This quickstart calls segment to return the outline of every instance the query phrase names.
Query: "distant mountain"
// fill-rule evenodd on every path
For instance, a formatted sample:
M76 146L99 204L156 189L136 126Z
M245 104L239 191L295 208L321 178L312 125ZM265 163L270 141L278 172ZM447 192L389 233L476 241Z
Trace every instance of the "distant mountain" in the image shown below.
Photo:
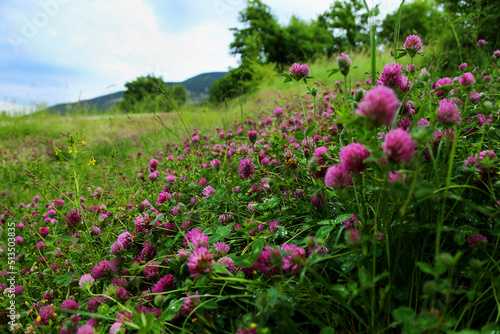
M189 94L188 104L193 104L201 102L208 99L211 84L216 80L226 75L228 72L211 72L197 75L182 82L167 82L168 85L180 84L185 87ZM68 111L83 108L94 109L100 112L104 112L114 106L122 100L124 91L120 91L110 94L101 96L91 99L79 101L80 102L58 104L48 108L48 111L52 113L56 113L64 115Z

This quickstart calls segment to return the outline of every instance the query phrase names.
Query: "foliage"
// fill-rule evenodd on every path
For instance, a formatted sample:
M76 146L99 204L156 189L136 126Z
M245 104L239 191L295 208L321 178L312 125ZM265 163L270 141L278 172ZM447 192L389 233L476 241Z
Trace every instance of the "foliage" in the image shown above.
M318 17L318 21L324 24L334 36L334 40L332 53L336 53L361 46L369 45L369 26L368 24L369 14L364 6L363 1L357 0L349 0L339 1L337 0L331 5L329 10L326 11ZM378 15L378 4L371 10L374 16Z
M223 77L213 82L211 86L209 102L217 104L244 94L255 92L261 83L270 77L274 72L267 66L250 61L246 61L236 68L231 70Z
M500 60L489 55L487 64L478 63L476 57L467 59L471 72L455 69L456 80L443 80L439 67L419 72L422 66L403 49L396 49L395 60L410 68L417 63L417 72L395 63L385 65L378 80L380 87L368 81L351 84L357 57L344 58L342 77L335 68L330 80L299 63L278 79L296 84L298 95L285 91L268 92L254 99L233 120L234 110L211 114L219 123L208 122L204 113L192 113L190 120L170 114L155 118L159 126L151 131L141 116L114 125L112 119L100 129L70 131L69 126L55 139L59 125L46 128L34 119L8 119L12 126L1 133L0 178L0 242L3 249L0 306L5 310L13 304L18 316L13 332L73 333L87 325L86 333L118 333L118 327L137 333L393 333L489 333L500 331L500 268L497 256L500 242L500 128ZM249 69L249 76L268 73L268 68L256 62ZM128 123L134 123L141 130L126 132ZM106 139L106 129L115 126L117 132ZM7 331L8 323L2 320L0 331ZM417 59L428 63L428 56Z
M435 3L423 0L417 0L412 2L404 4L403 8L401 21L403 22L402 29L399 36L400 41L404 37L415 34L427 39L424 42L435 39L439 36L441 29L437 28L442 26L441 18L441 14L437 9ZM378 34L379 40L391 43L394 39L394 27L396 26L397 10L395 12L387 14L387 15L382 22L381 29Z
M438 0L437 3L442 5L443 9L441 17L442 24L437 26L434 32L438 36L431 56L435 62L439 62L441 68L448 74L453 72L462 63L469 59L474 59L477 64L483 67L488 63L489 57L493 51L500 48L500 38L497 32L500 28L500 2L488 0L479 1L465 0L461 1L443 0ZM478 49L477 42L481 39L487 41L487 44Z
M181 106L187 102L188 94L185 88L181 85L176 85L170 86L165 83L162 78L149 75L140 77L139 77L132 81L125 84L126 90L123 94L123 100L119 103L119 107L123 109L127 112L136 112L144 109L158 112L163 111L171 111Z

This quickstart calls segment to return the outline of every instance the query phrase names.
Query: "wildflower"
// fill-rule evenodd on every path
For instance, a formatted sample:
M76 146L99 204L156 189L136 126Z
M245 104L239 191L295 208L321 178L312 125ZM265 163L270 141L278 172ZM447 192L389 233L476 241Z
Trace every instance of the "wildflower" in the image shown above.
M404 92L408 92L410 90L413 85L413 84L406 76L402 76L402 78L400 86L399 85L398 89Z
M325 185L329 187L337 188L341 188L347 186L352 185L352 179L349 171L345 169L344 165L338 164L329 168L326 173L325 178Z
M206 178L201 178L198 183L199 185L203 186L207 184L207 182Z
M82 327L78 327L76 334L95 334L94 328L90 325L86 325Z
M255 209L255 208L257 205L257 203L252 202L248 204L247 207L248 211L253 214L256 212Z
M477 93L473 93L469 95L469 98L472 103L475 104L479 103L480 99L480 95Z
M319 164L323 164L325 162L324 160L326 157L326 153L328 152L328 148L323 146L314 150L313 155L313 156L317 158Z
M61 310L63 310L64 309L77 311L79 308L79 304L75 301L70 299L66 299L66 300L62 302L61 306Z
M118 255L118 254L122 253L124 248L122 243L119 241L117 241L113 243L110 250L110 253L114 255Z
M441 89L435 92L435 93L437 97L441 97L447 94L451 88L452 87L445 87L453 85L453 80L447 77L438 79L435 86L436 89L442 88Z
M233 274L236 272L236 268L235 267L234 262L231 258L227 257L223 257L216 263L220 264L225 265L226 269ZM225 275L227 274L223 274L221 275Z
M255 267L262 272L263 275L267 276L271 276L278 275L283 264L283 260L280 249L271 247L266 245L260 254L258 258L255 263Z
M188 241L191 243L193 248L207 247L208 245L208 236L200 230L196 228L193 228L193 229L186 233L186 239L184 239L184 245L186 248L189 247Z
M481 127L486 123L486 118L484 115L480 114L476 115L475 115L467 121L470 125L474 120L474 118L476 118L478 119L478 123L477 125ZM476 131L478 129L475 127L468 130L472 131Z
M254 176L255 172L255 166L253 163L251 158L242 158L240 162L240 164L238 168L240 178L245 179L251 178Z
M257 329L253 328L243 328L245 329L238 328L238 330L234 333L237 334L258 334Z
M403 67L397 63L393 62L394 63L389 63L385 65L382 71L381 75L377 81L377 85L381 85L390 87L397 88L401 87L401 85L403 78L402 71L401 73Z
M431 75L427 68L422 68L419 75L419 79L422 81L426 81L430 79Z
M154 172L157 168L159 164L158 160L157 160L153 158L149 162L149 168L150 172Z
M248 132L247 135L251 143L254 144L258 136L258 132L256 130L252 130Z
M198 295L198 290L196 293L192 295L188 293L186 294L188 298L185 298L182 306L180 312L183 316L187 317L192 313L196 306L200 304L201 302L201 298L197 297Z
M90 313L94 313L98 311L98 307L103 304L104 304L105 300L101 297L97 296L98 297L94 297L89 300L88 312Z
M209 272L213 268L214 262L212 255L205 247L195 249L189 259L188 265L191 275L190 275L194 280L200 277L204 274Z
M468 86L474 84L475 81L474 78L473 74L470 72L465 72L462 77L459 79L459 83L464 86Z
M411 35L409 36L408 36L405 42L403 47L411 58L412 58L418 53L422 53L422 43L420 37L416 35Z
M307 65L305 64L302 65L297 63L294 63L290 69L290 73L293 79L297 80L298 81L305 78L309 75L309 69Z
M38 315L34 321L35 327L40 328L40 326L45 326L49 325L49 322L51 319L53 323L54 322L56 317L55 307L47 305L43 307L39 310Z
M215 194L215 190L212 186L208 186L202 190L202 194L204 195L204 199L206 199L212 195Z
M278 227L280 226L280 222L276 220L269 222L269 228L270 232L274 233L278 231Z
M411 135L402 129L398 128L390 131L386 134L385 139L382 145L384 153L389 157L389 159L395 162L410 162L415 154L415 143L412 138Z
M165 292L169 290L172 290L174 283L174 278L172 274L168 274L161 278L153 287L151 291L153 293L158 293Z
M152 181L158 178L158 177L160 173L160 171L156 170L154 171L148 175L148 178Z
M359 103L358 107L355 111L357 115L368 118L376 124L381 124L387 126L391 126L394 120L395 115L399 105L398 98L392 89L382 86L374 88L368 92L363 100Z
M221 164L219 160L217 159L215 159L211 161L210 164L214 169L218 170L220 168Z
M90 165L94 166L96 162L96 161L93 156L92 157L89 161L88 165L90 166Z
M278 117L282 116L283 112L283 109L281 107L277 107L277 108L273 110L273 115L277 117Z
M431 123L427 120L423 118L422 118L419 120L417 125L420 126L424 126L428 127L430 124Z
M411 64L411 67L409 63L406 67L406 70L410 73L416 73L417 71L417 69L415 65L413 64Z
M493 54L493 57L498 58L500 58L500 50L495 50Z
M222 225L227 225L229 223L234 221L234 216L230 214L226 214L218 217L219 221L221 221Z
M77 208L74 209L69 211L68 211L66 215L66 224L68 228L70 228L74 227L79 224L83 220L81 215L81 211Z
M487 43L486 42L486 41L481 39L479 41L478 39L477 46L481 46Z
M217 251L220 256L224 256L228 253L230 248L226 243L222 242L217 242L213 244Z
M481 244L485 244L489 242L488 241L486 237L480 234L476 234L476 235L468 237L467 238L467 242L470 248L475 248L481 245Z
M152 280L158 275L159 271L158 263L154 261L149 261L143 270L143 272L147 280L150 281Z
M341 163L342 163L345 169L349 172L359 173L365 170L369 165L362 162L373 154L363 145L358 143L351 143L341 149L340 154Z
M468 64L467 63L463 63L459 66L459 70L461 71L468 67Z
M457 106L452 99L445 99L447 98L441 100L438 109L438 117L437 121L445 125L452 125L456 124L457 125L461 124L461 114Z
M355 229L350 229L346 231L346 241L348 245L354 246L359 244L361 239L359 230Z
M406 181L406 174L403 172L396 172L390 171L389 174L389 181L391 182L395 182L401 179L402 181Z
M133 243L133 236L127 231L125 232L124 232L118 236L118 241L122 243L123 247L126 248L132 245Z
M158 203L161 204L165 203L167 200L171 200L172 197L170 193L162 191L162 192L158 194Z
M341 73L343 74L341 75L347 76L348 75L351 64L351 61L348 55L343 53L340 54L340 55L336 57L337 63Z
M123 324L122 322L115 322L110 328L109 332L111 333L109 334L116 334L120 333L122 329L121 328Z
M290 253L283 257L283 264L282 266L283 270L293 274L302 268L302 262L306 262L305 255L305 251L303 248L293 245L286 244L282 244L281 247L285 252Z
M89 288L95 281L93 277L89 274L85 274L83 275L82 275L79 281L79 285L82 289Z

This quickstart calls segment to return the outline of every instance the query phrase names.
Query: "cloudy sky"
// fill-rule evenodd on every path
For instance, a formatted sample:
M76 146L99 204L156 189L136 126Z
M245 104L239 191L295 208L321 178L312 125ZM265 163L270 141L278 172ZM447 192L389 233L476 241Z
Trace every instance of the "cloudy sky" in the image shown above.
M0 110L18 110L44 103L48 105L92 98L124 89L124 84L139 76L151 73L168 81L182 81L203 72L225 71L230 67L236 67L238 59L229 54L229 45L233 38L229 28L242 26L237 22L238 12L246 7L246 0L0 0ZM308 21L328 9L333 0L263 0L269 5L281 24L287 24L293 14ZM379 4L383 13L392 12L398 6L399 0L368 0L369 4Z

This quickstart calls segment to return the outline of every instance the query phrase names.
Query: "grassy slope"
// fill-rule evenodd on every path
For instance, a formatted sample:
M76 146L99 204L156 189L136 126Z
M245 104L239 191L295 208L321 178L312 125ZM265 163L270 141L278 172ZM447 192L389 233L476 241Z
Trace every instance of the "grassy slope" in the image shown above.
M149 113L124 115L111 112L104 115L81 114L65 116L42 113L18 117L0 119L0 174L3 181L3 188L18 189L17 196L26 201L32 192L18 180L19 165L28 166L38 161L49 170L55 170L58 161L53 155L53 147L54 143L65 150L65 139L60 132L81 136L87 132L88 156L93 155L98 162L107 163L112 151L117 151L116 159L125 161L136 155L138 151L147 154L163 149L166 142L182 142L195 127L203 133L213 132L216 127L227 132L231 123L248 119L257 112L271 113L274 108L287 103L289 97L297 93L297 86L292 83L284 84L282 77L276 74L273 79L263 83L257 92L229 101L224 105L217 106L187 105L177 112L158 114ZM329 78L326 70L337 67L335 59L320 59L310 65L310 74L316 77L320 92L333 89L335 80L342 81L343 77L339 73ZM369 77L370 59L365 54L352 55L352 65L360 67L351 70L349 81L353 89L357 80L363 82ZM383 57L379 54L377 61L377 69L379 73L385 64L391 61L388 57ZM301 93L305 95L305 89L302 85ZM163 125L158 121L158 117L162 119ZM40 154L33 154L35 148Z

